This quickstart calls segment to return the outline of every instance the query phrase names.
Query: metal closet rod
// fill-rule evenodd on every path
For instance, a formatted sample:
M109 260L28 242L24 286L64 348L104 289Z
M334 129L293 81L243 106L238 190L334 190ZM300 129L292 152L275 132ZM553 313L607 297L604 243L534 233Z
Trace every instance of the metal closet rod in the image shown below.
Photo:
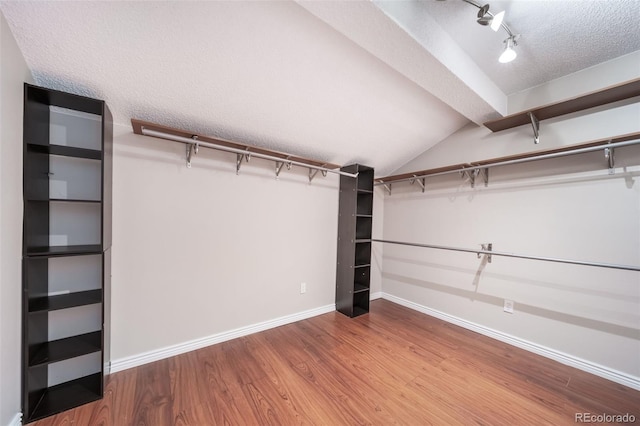
M636 266L616 264L583 261L546 257L524 255L480 249L480 250L446 246L414 243L377 239L373 239L370 241L392 244L436 249L453 251L468 252L478 254L485 254L491 256L501 256L526 259L552 262L588 266L615 269L626 270L640 272L640 267Z
M430 174L421 175L417 174L413 177L394 180L385 180L383 178L374 185L381 185L399 182L410 181L425 177L429 177L454 173L458 173L482 169L487 169L492 167L510 165L534 161L555 158L601 150L609 148L615 148L633 145L640 144L640 139L599 145L591 147L579 148L571 150L528 157L511 160L507 160L489 164L472 166Z
M211 143L199 141L196 139L188 138L148 129L143 126L141 130L143 135L151 136L199 146L206 147L222 151L240 154L286 164L299 166L324 172L334 173L343 176L354 178L358 177L358 173L350 173L339 170L332 169L278 157L254 152L247 150L239 149Z

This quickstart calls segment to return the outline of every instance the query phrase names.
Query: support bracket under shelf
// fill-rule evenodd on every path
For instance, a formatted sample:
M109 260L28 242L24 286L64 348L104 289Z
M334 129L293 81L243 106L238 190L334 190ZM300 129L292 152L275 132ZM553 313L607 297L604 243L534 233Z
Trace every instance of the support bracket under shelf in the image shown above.
M426 178L424 177L419 177L416 175L414 175L414 179L410 180L410 184L412 184L412 185L417 182L419 186L420 186L423 193L425 192L426 184Z
M534 134L534 144L539 144L540 140L539 139L539 119L531 112L527 113L530 119Z
M278 178L281 171L284 165L286 165L287 169L287 170L291 170L292 166L292 163L289 161L276 161L275 164L275 171L276 179Z
M484 244L481 244L481 248L482 252L478 252L477 255L479 259L483 255L487 256L487 262L490 263L492 262L492 254L485 252L491 252L492 250L492 243L488 243Z
M467 178L470 182L471 188L475 188L475 183L478 176L482 177L485 187L489 186L488 185L489 177L489 173L488 168L483 168L479 169L465 170L460 171L463 178Z
M239 173L243 158L246 162L249 162L251 157L251 153L247 149L246 153L239 153L237 154L236 165L236 174L238 175Z
M197 140L198 136L193 134L192 139L197 142L191 144L187 144L186 147L186 162L187 168L191 168L191 164L192 156L198 153L199 148L199 144Z
M322 176L325 177L327 176L327 171L325 170L315 169L309 168L309 183L311 183L313 179L314 179L318 172L321 172ZM323 163L321 167L325 167L327 165Z
M604 151L605 159L607 160L608 168L608 173L611 175L615 174L615 167L614 152L614 148L605 148ZM610 139L609 144L613 143Z

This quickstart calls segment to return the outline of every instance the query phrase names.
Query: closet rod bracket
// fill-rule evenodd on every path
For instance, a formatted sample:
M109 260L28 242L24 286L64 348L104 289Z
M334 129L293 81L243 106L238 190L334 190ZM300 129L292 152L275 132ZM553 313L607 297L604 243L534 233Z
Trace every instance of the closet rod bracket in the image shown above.
M192 156L198 153L199 147L199 143L197 140L198 136L193 134L192 139L196 142L194 143L186 144L186 164L187 168L191 168L191 164Z
M284 162L282 161L276 161L275 164L275 170L276 178L278 178L283 166L284 166Z
M539 144L540 140L539 139L539 119L531 112L527 113L530 119L532 126L534 134L534 144Z
M380 182L387 191L390 196L392 192L392 184L390 183L386 184L388 183Z
M287 159L282 161L276 161L275 164L275 171L276 179L278 179L280 173L284 165L286 165L287 169L287 170L291 170L292 166L292 162L290 161L285 161L289 159L287 156Z
M484 182L484 186L487 187L488 187L489 179L489 169L487 168L481 168L483 169L479 169L479 170Z
M410 184L412 184L412 185L417 182L419 186L420 186L423 193L425 192L426 184L426 178L424 177L418 177L417 175L413 175L414 177L414 179L410 180Z
M463 170L460 172L463 178L467 178L469 179L471 188L475 188L475 182L476 178L480 173L480 169L475 169L471 170ZM485 180L485 185L487 181L488 180Z
M312 181L318 173L319 172L321 172L322 176L325 177L327 176L327 172L326 170L316 169L309 168L309 183L313 182ZM323 167L323 169L326 165L327 164L323 164L319 167Z
M248 163L251 157L251 154L247 148L246 152L244 153L239 153L237 154L236 165L236 174L239 175L239 173L243 158Z
M487 243L485 244L481 244L481 251L477 253L477 257L479 258L483 255L487 256L487 260L489 264L490 263L492 262L492 256L490 252L492 251L492 243Z
M614 152L614 148L605 148L604 151L605 159L607 160L608 166L608 173L611 175L615 174L615 167ZM610 139L609 144L613 143Z

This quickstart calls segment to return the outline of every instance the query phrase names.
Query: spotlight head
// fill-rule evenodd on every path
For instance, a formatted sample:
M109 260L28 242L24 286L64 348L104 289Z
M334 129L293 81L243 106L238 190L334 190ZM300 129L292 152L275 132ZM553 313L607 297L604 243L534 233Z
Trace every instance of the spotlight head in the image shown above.
M490 7L489 4L485 4L484 6L480 7L480 8L477 15L477 20L478 24L485 26L487 26L491 24L493 18L492 17L488 12Z
M504 19L505 13L505 11L501 11L493 17L491 24L491 29L496 32L499 30Z
M500 63L507 63L513 61L517 56L517 52L512 48L517 45L516 38L518 36L513 36L508 38L504 41L505 43L505 48L504 50L498 59Z

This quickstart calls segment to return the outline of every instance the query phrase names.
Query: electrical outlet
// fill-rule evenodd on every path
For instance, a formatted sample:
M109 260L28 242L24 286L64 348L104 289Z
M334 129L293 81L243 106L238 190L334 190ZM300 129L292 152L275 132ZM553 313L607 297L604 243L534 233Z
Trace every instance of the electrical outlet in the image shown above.
M503 308L504 312L509 313L513 313L514 309L514 302L511 300L505 299L504 302L504 306Z
M300 294L302 294L306 293L307 287L306 289L307 285L305 282L302 282L300 285Z

